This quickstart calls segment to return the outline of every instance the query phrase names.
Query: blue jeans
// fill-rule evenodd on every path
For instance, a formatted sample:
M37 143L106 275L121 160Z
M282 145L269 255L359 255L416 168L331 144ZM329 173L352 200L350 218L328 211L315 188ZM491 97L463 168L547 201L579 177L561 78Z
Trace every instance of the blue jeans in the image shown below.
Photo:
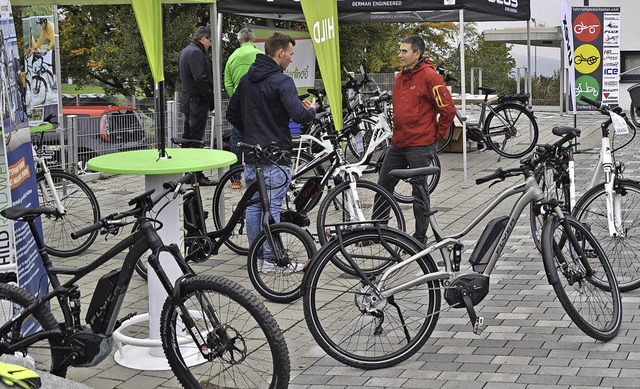
M243 161L242 157L243 153L237 146L238 142L243 142L243 137L237 128L232 128L230 138L230 150L235 154L237 158L237 162L231 165L230 169L231 168L242 165L242 161Z
M289 166L270 165L263 165L263 172L270 202L270 211L273 218L276 222L280 222L280 210L287 192L288 187L291 181L291 174ZM250 245L255 238L262 229L262 219L263 215L260 203L248 207L246 211L246 223L247 235ZM256 180L256 175L255 166L251 164L246 164L244 168L245 180L247 187ZM251 199L260 198L257 192ZM268 249L265 245L264 249Z
M398 148L392 145L388 149L379 173L378 184L387 190L392 194L399 180L389 176L389 172L394 169L426 167L431 163L436 152L436 144L427 146L418 146L402 148ZM413 236L423 243L426 243L427 221L425 206L419 201L413 201L413 209L415 220L415 232ZM412 192L414 200L420 200L421 196L417 187L414 184ZM426 182L423 178L422 185ZM376 214L376 218L380 217ZM427 195L427 202L429 201Z

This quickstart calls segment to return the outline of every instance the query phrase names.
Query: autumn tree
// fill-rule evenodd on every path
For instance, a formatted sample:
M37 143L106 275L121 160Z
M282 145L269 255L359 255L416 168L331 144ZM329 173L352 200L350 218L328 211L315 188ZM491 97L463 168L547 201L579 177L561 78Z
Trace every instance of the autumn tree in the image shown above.
M63 79L69 77L80 86L99 82L105 89L107 93L121 93L127 95L142 94L148 96L153 96L154 85L140 34L130 6L114 5L103 5L99 6L71 6L62 8L64 16L59 23ZM189 41L189 37L197 26L208 21L208 7L204 5L176 5L163 5L163 54L166 90L171 94L179 81L178 60L180 51Z

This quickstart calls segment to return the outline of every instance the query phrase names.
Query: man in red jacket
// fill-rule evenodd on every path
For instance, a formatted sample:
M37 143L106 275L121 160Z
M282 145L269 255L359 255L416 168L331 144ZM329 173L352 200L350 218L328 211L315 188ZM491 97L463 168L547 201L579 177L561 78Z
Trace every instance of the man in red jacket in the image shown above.
M435 71L435 67L425 55L425 44L421 37L413 35L402 39L398 53L400 63L402 70L395 76L393 95L393 135L379 175L378 184L392 193L399 180L389 177L389 173L392 169L425 167L430 165L436 152L436 142L444 137L454 118L456 110L450 94L441 76ZM416 230L413 236L426 244L427 219L424 205L420 201L420 194L414 185L413 192L414 199L413 206Z

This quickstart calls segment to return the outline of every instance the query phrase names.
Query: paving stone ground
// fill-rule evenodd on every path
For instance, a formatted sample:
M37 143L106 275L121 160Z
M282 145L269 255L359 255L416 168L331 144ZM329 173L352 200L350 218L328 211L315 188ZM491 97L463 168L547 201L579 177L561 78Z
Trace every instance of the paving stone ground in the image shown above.
M546 282L541 257L531 240L528 214L524 214L520 220L492 276L490 294L475 308L485 319L488 328L480 335L473 334L465 310L444 310L433 335L422 349L407 361L387 369L368 371L347 367L329 357L316 345L305 324L301 301L286 305L265 302L285 333L292 362L291 389L410 388L619 388L640 386L640 290L623 294L623 324L619 336L607 343L597 342L583 334L569 319ZM498 193L510 184L475 186L475 178L491 173L496 167L515 167L518 161L499 159L492 151L468 153L468 182L464 182L462 154L440 154L443 169L440 182L432 198L432 205L439 209L438 220L446 232L460 231ZM171 371L137 371L120 366L110 357L94 368L71 368L67 377L95 388L175 388L179 386ZM104 213L121 209L124 201L138 194L144 186L142 177L115 176L92 183ZM251 290L245 266L246 259L223 247L219 256L194 267L202 274L221 274L238 281ZM577 127L582 128L581 151L599 147L601 115L594 113L577 116ZM135 311L141 313L147 311L147 284L135 276L120 315ZM549 143L554 139L550 129L557 125L573 125L573 116L547 112L536 112L541 134L540 142ZM597 158L597 152L576 155L578 195L587 189ZM640 143L635 140L629 147L617 154L617 159L627 164L625 176L638 179ZM68 265L81 265L108 249L115 241L99 239L84 256L68 260ZM85 280L81 287L87 305L97 278L119 264L115 263ZM465 240L464 264L485 224L481 223ZM414 225L410 204L403 207L410 228ZM509 208L505 206L489 217L505 214Z

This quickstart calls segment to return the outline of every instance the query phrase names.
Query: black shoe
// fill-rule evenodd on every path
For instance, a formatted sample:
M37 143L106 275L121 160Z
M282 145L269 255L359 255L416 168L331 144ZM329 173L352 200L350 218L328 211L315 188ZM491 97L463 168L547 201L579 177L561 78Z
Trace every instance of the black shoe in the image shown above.
M199 176L197 179L198 184L201 186L214 186L218 184L218 180L216 179L211 180L207 177L203 175L204 176Z

